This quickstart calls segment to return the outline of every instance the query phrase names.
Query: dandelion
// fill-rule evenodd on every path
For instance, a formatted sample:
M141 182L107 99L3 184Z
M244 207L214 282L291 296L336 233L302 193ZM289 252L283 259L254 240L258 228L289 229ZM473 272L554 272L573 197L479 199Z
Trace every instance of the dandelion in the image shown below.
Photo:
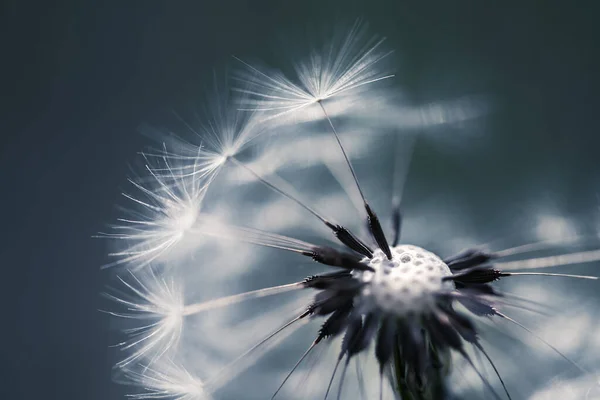
M203 133L188 126L199 138L209 135L208 145L183 143L179 152L164 150L150 156L161 161L163 168L147 168L156 186L152 189L136 185L151 201L143 201L130 197L149 214L138 220L123 220L128 229L123 238L136 241L121 256L119 263L132 266L131 283L122 278L130 296L110 296L128 310L115 316L152 321L127 331L130 336L121 348L130 354L117 365L135 383L148 389L134 398L202 399L210 395L218 398L219 392L300 326L316 320L320 326L303 352L278 383L269 382L272 399L280 396L316 352L332 343L340 343L333 360L319 364L329 370L326 377L321 373L322 398L349 398L350 362L355 361L357 382L364 397L382 399L391 390L397 398L419 400L445 399L453 396L452 367L462 365L475 376L489 399L513 398L504 372L489 351L495 343L486 336L485 324L503 330L510 326L535 339L585 377L594 374L522 321L519 312L538 313L541 305L506 291L498 283L531 279L541 284L559 278L593 281L598 277L550 269L600 261L600 249L556 252L564 236L574 236L575 229L559 218L540 219L537 234L543 241L497 250L474 246L455 254L444 254L406 240L402 194L410 157L396 161L392 181L383 186L393 192L391 198L376 203L389 205L390 218L382 223L367 199L367 191L361 186L351 158L323 102L390 77L378 69L380 61L390 53L380 50L381 40L369 41L359 47L362 29L358 23L339 47L333 47L297 66L298 82L248 66L256 77L244 94L250 97L251 110L267 113L268 118L260 121L268 128L268 121L317 105L335 140L335 150L343 161L343 171L332 172L344 193L359 193L359 217L339 223L339 214L317 202L315 193L297 189L298 180L284 178L259 162L249 162L239 154L248 143L260 140L257 131L224 130L209 122ZM267 255L260 268L279 265L292 275L296 265L311 260L318 272L304 278L218 296L191 302L167 277L171 271L162 267L158 276L151 267L141 278L135 270L140 263L165 262L161 255L181 241L182 231L196 242L209 237L221 242L227 254L217 257L218 249L207 246L197 252L201 261L185 262L180 272L189 274L191 288L200 282L209 293L231 289L211 281L211 267L248 275L256 272L250 265L233 266L234 253L240 252L239 242L264 248ZM265 316L264 308L249 305L268 298L281 299L306 292L303 307L283 314L277 327L229 362L214 367L215 357L204 363L194 358L174 365L173 357L184 359L188 349L209 353L218 350L202 346L207 342L192 328L185 346L182 341L184 327L219 310L233 314L237 308L245 316L251 310ZM258 204L248 195L236 201L234 188L219 202L231 204L234 221L227 222L205 210L203 203L207 187L222 176L217 173L227 164L267 190L331 232L338 243L332 244L322 237L309 238L292 228L287 232L273 232L244 224L243 214L270 213L270 203ZM369 381L362 376L369 356L378 377L375 388L364 388ZM201 380L195 377L191 365L211 372ZM317 184L320 196L334 190L331 185ZM246 329L230 330L227 334L239 337L251 334ZM260 283L273 277L267 272L258 274ZM288 255L276 258L270 250ZM300 138L285 138L292 145ZM270 158L256 158L268 164ZM552 254L538 254L551 248Z

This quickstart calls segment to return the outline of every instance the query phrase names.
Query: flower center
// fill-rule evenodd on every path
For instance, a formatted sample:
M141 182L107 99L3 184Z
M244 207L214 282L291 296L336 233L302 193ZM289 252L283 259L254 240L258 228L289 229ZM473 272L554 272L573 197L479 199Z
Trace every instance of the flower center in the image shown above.
M442 278L451 274L449 267L436 255L420 247L409 245L401 245L391 248L392 260L388 260L381 250L376 250L372 259L367 262L375 271L356 272L357 278L367 283L361 292L361 301L367 307L375 308L400 316L404 316L410 313L423 313L429 310L435 303L435 294L454 289L454 284L450 281L443 281Z

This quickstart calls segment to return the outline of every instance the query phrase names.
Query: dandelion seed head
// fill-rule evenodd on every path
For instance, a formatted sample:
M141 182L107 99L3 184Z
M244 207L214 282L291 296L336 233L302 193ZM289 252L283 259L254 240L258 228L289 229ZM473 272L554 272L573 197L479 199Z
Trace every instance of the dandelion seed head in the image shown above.
M446 276L452 275L450 269L438 256L420 247L409 245L400 245L391 249L393 257L390 261L380 249L375 250L372 260L368 260L368 265L374 270L354 272L359 280L366 284L361 293L361 300L365 307L376 309L399 316L405 316L410 313L424 314L432 309L436 302L436 295L453 290L454 283L441 280Z
M120 346L129 354L118 366L127 371L132 381L147 390L133 398L206 399L206 391L216 391L277 344L296 327L318 318L323 321L311 344L273 394L274 398L301 364L308 361L312 351L342 337L341 345L325 395L326 399L337 373L341 373L337 398L344 398L344 378L351 360L362 365L361 357L372 347L380 380L380 399L384 395L383 380L388 375L392 390L403 397L446 398L453 391L449 379L454 355L458 355L494 397L501 399L474 353L492 368L507 397L511 398L501 374L480 341L484 332L476 322L492 319L521 328L582 372L586 370L577 364L504 308L537 311L527 300L503 292L493 284L500 279L534 279L553 276L592 280L597 277L526 270L600 261L600 250L587 250L574 253L508 260L504 258L540 250L537 243L492 252L476 246L442 259L424 248L405 244L399 245L405 228L413 232L428 232L421 242L432 242L429 222L437 210L448 211L447 200L422 210L427 220L410 219L404 225L403 178L394 167L391 221L381 221L368 201L372 187L360 185L352 161L368 152L364 125L354 123L367 114L379 120L377 126L389 126L408 115L391 112L397 106L371 102L364 89L392 76L383 70L381 61L390 53L382 50L382 39L365 38L361 25L357 23L343 40L335 41L294 66L294 77L246 65L248 74L242 75L245 110L229 110L215 100L213 117L195 122L180 120L197 137L194 143L176 139L170 149L147 155L149 178L132 182L139 195L126 195L139 209L132 211L133 218L122 219L117 237L126 241L126 250L113 254L134 268L159 261L184 261L163 257L176 246L178 256L187 243L200 247L199 236L212 240L202 257L208 265L183 267L191 275L185 284L239 271L247 274L258 266L281 264L281 268L293 268L293 259L272 257L265 249L284 251L334 269L297 281L184 305L182 292L170 279L153 275L132 275L134 282L122 281L136 296L112 296L128 310L113 315L143 323L125 331L129 338ZM194 339L180 341L184 319L189 318L243 302L307 289L314 293L310 301L307 296L273 332L214 374L210 347L204 345L200 355ZM272 154L264 151L247 164L244 148L263 131L292 132L279 128L290 121L272 122L273 118L300 112L302 122L325 120L338 146L333 150L316 128L318 124L294 124L294 131L300 130L307 135L292 141L286 136ZM203 210L202 203L209 184L219 175L242 172L249 183L257 181L280 197L281 203L268 201L245 190L238 201L233 190ZM191 334L204 343L232 348L239 346L263 320L252 319L222 335L210 330ZM415 110L413 126L444 124L472 117L458 104L456 115L445 113L447 104ZM538 220L536 235L543 240L562 239L575 231L565 219L545 217ZM339 239L338 247L303 237L305 216L323 224ZM358 220L339 219L340 203L331 192L335 180L358 212ZM449 224L448 237L436 243L436 249L453 248L467 236L462 219ZM182 354L185 360L194 359L194 368L208 373L204 382L169 360ZM307 170L318 193L310 193L301 174L291 175L301 167ZM377 112L354 114L351 103L375 106ZM235 241L263 247L265 251L242 256L245 248ZM269 315L263 307L240 306L239 315L258 310L261 318ZM199 326L212 328L214 320L202 317ZM394 236L386 237L384 226L392 221ZM360 134L352 137L344 125L353 125ZM338 124L341 115L350 116L352 124ZM254 119L249 111L261 111L267 118ZM226 209L229 224L218 221ZM231 322L225 312L218 324ZM362 96L348 101L357 90Z

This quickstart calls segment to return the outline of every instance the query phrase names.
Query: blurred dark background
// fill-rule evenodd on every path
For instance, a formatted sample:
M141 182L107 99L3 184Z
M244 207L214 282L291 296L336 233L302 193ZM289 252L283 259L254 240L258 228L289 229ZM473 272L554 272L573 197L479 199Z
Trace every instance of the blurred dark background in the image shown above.
M409 101L444 99L473 93L491 95L502 113L491 117L492 130L505 134L499 146L505 150L515 146L514 159L544 165L546 171L559 173L566 193L586 186L588 195L596 193L600 169L597 164L600 127L598 7L595 2L535 1L502 2L462 1L252 1L79 1L34 2L2 1L1 41L2 115L0 119L2 202L5 223L2 236L3 301L0 399L122 399L126 390L111 382L112 357L108 347L112 342L106 316L98 312L107 274L99 268L106 260L106 243L90 238L116 217L115 207L130 164L147 141L136 128L158 114L199 101L215 70L229 63L231 54L275 61L287 31L299 32L363 16L373 32L388 36L401 61L400 78ZM589 204L598 201L594 195L583 200ZM510 174L529 174L521 167Z

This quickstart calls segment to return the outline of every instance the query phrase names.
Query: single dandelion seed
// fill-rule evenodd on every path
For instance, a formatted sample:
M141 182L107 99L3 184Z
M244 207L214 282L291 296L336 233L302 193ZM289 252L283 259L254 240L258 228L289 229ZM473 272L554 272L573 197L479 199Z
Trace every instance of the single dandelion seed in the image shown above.
M285 110L275 114L272 118L280 117L285 114L296 112L306 107L318 104L338 145L362 200L367 216L367 224L375 240L389 260L391 255L388 243L376 213L369 205L359 183L358 178L338 133L324 105L324 101L356 88L390 78L395 75L382 73L377 68L379 62L391 53L381 52L380 47L384 39L371 40L367 46L359 46L366 33L358 20L339 47L326 49L321 53L313 53L309 63L297 65L298 84L284 77L268 75L242 61L257 77L253 80L249 80L249 84L254 84L257 90L246 90L241 92L255 98L255 110L267 111Z
M148 179L128 180L138 194L122 193L134 205L125 210L129 217L118 218L119 223L112 226L114 232L108 233L101 233L97 236L120 241L124 249L108 254L118 260L105 265L105 267L126 264L137 269L146 266L165 255L183 240L185 236L195 224L208 188L213 176L206 176L191 174L184 176L175 173L166 155L162 156L160 167L152 168L147 155L143 154L146 163L145 168L150 175ZM197 164L193 164L190 169L197 170Z
M150 268L142 272L136 273L129 272L129 279L118 277L128 292L116 294L106 293L107 297L124 307L126 311L107 313L137 323L133 327L124 329L128 339L118 345L121 351L129 353L126 357L117 363L117 367L125 367L144 359L149 364L167 354L178 344L181 333L184 314L184 306L182 290L173 279L169 279L158 276L154 269ZM143 321L140 325L138 321Z
M260 123L257 113L251 112L243 112L234 109L230 106L231 100L226 83L224 91L215 75L213 93L208 99L202 112L194 112L185 117L175 112L173 113L179 123L183 125L185 131L193 136L188 139L172 133L166 139L163 134L150 126L144 129L149 136L155 136L163 141L167 139L170 146L170 151L157 151L148 155L160 159L166 158L176 163L177 167L170 167L176 174L184 176L190 175L211 176L216 176L230 157L237 155L265 132L265 126Z
M393 52L381 49L385 38L369 37L365 25L360 21L356 21L345 37L339 41L333 41L320 51L313 51L307 62L295 64L296 80L292 80L280 73L272 71L265 72L238 58L235 58L247 67L247 72L240 75L237 79L247 84L245 88L235 89L244 94L243 105L247 106L244 110L270 112L269 118L277 118L300 110L373 83L394 77L394 75L380 68L382 61Z
M124 373L131 383L138 385L145 390L141 393L132 394L128 397L135 399L163 399L186 400L211 400L212 396L205 390L204 383L192 374L182 366L174 362L170 358L165 358L148 366L140 365L135 368L127 368Z

